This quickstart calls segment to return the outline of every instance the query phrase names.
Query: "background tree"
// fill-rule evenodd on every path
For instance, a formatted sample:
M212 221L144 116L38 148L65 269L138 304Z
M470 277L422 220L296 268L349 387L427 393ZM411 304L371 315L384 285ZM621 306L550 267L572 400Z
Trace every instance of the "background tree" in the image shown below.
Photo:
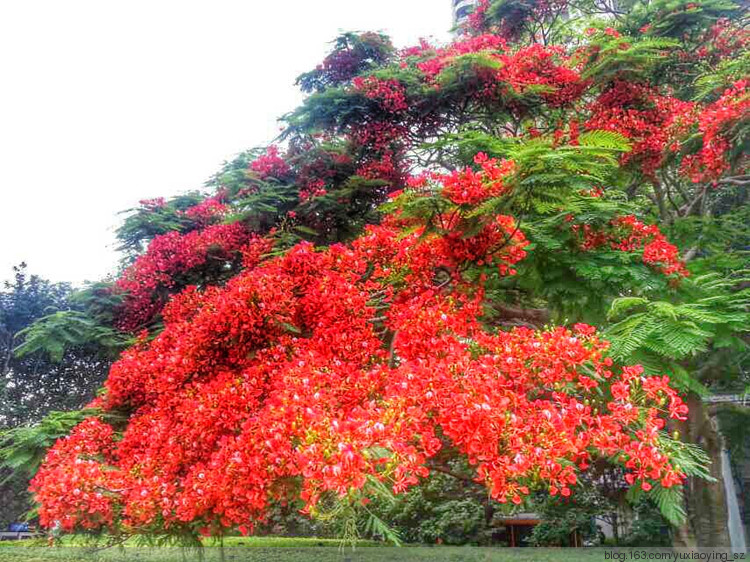
M61 314L68 314L76 306L70 285L63 283L52 283L37 276L28 274L26 263L14 268L14 280L5 282L4 289L0 294L0 354L2 358L2 374L0 390L0 432L39 421L53 411L77 410L90 401L106 376L111 360L100 356L90 347L77 347L61 350L52 358L47 353L27 352L19 356L16 351L28 343L29 329L37 320L54 318ZM3 470L1 494L3 499L0 514L0 526L22 519L30 506L30 498L26 490L29 474L11 475L8 470ZM1 432L0 440L5 440Z
M5 428L14 427L40 420L50 411L78 409L91 399L106 375L111 359L97 353L98 347L62 347L50 354L36 352L33 347L34 323L40 320L51 325L62 315L80 312L80 307L69 284L51 282L27 273L25 263L14 268L14 280L5 282L5 290L0 293L0 338L3 362L2 381L2 399L0 403L0 424Z

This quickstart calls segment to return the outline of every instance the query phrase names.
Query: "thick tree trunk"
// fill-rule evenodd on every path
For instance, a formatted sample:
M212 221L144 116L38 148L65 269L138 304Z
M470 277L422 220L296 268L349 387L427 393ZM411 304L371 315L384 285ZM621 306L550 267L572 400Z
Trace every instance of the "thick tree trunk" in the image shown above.
M711 459L710 473L716 481L712 482L691 477L686 486L686 500L688 516L687 523L675 531L674 546L693 547L730 547L730 540L728 530L728 515L722 470L721 454L724 447L724 441L718 429L718 421L711 407L704 404L699 398L690 397L688 401L690 409L689 420L682 425L685 440L701 446Z

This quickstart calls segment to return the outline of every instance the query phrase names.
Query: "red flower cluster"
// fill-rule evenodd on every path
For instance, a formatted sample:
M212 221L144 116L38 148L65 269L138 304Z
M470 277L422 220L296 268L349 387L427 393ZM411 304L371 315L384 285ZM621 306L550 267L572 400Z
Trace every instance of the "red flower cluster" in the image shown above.
M463 55L482 53L493 60L493 65L476 65L476 80L467 80L467 91L457 92L456 96L473 98L483 103L510 107L520 113L525 111L528 100L521 99L524 94L534 91L551 105L558 106L579 98L585 86L577 72L569 67L569 61L560 48L537 45L510 53L506 51L506 41L496 34L464 37L444 48L435 49L423 40L419 46L400 52L401 66L411 66L421 72L425 85L440 90L441 86L440 75L447 67L458 63ZM405 85L394 79L385 79L372 75L359 75L351 80L350 91L376 102L367 114L341 124L341 128L352 142L355 153L359 153L356 164L356 174L366 178L386 181L394 189L405 181L405 156L413 145L413 136L416 130L419 135L429 135L434 128L434 116L425 118L422 111L415 115L408 111L409 105ZM326 187L319 182L302 185L304 198L308 198Z
M299 195L300 202L304 202L311 198L322 196L327 193L325 180L321 179L309 181L307 184L300 188Z
M310 146L303 149L307 152L302 153L305 157L302 161L297 163L295 182L299 189L299 200L304 202L311 198L326 195L328 186L335 185L337 177L347 177L354 171L351 157L347 154L316 148ZM296 154L290 155L293 159Z
M487 19L487 12L490 6L490 0L479 0L473 11L469 15L464 25L467 32L477 34L482 32L487 26L486 17Z
M403 175L397 162L397 152L388 150L383 153L379 158L366 161L356 169L356 174L366 179L379 180L384 180L391 186L397 186L403 181Z
M352 82L355 91L376 102L379 108L385 114L369 118L362 123L352 124L349 133L349 138L362 153L355 174L365 178L383 180L393 187L400 184L404 178L401 161L406 147L406 138L408 127L403 120L403 114L408 107L405 87L396 80L385 80L372 76L356 77Z
M498 99L502 101L509 97L512 104L513 97L524 93L530 89L538 90L540 85L545 87L540 94L543 99L553 105L561 105L579 98L587 85L570 65L563 48L536 44L509 53L505 40L494 34L484 34L460 39L445 48L434 50L425 45L420 49L415 49L408 52L409 56L420 56L416 66L423 74L427 83L438 87L440 74L463 55L481 53L496 62L498 68L484 67L478 68L477 78L480 83L476 88L476 96L486 100Z
M102 421L88 420L52 448L31 487L42 504L40 520L47 527L61 520L65 529L118 527L140 532L184 526L249 527L264 517L269 501L299 496L312 512L323 494L361 501L368 478L376 478L400 493L429 473L428 461L447 446L465 456L494 499L519 503L532 490L542 488L567 496L591 460L618 455L630 481L646 486L679 484L683 476L659 447L663 415L684 418L685 407L665 379L648 379L636 368L615 369L593 327L583 325L540 332L522 328L507 332L488 332L480 322L485 300L483 284L463 272L493 262L505 273L524 256L525 240L511 217L497 216L478 233L468 234L459 215L439 217L444 228L433 229L393 214L348 246L336 245L319 252L306 242L277 257L262 259L270 247L268 241L214 228L194 233L189 253L178 248L190 235L158 238L129 275L129 283L154 278L168 284L171 274L204 260L208 240L234 241L226 247L244 248L246 270L221 287L187 288L164 308L165 330L151 342L143 340L112 366L101 408L133 412L121 439ZM479 177L485 191L498 190L511 165L478 155ZM475 175L445 176L447 194Z
M496 265L501 275L515 275L516 271L512 266L525 258L527 254L524 248L529 244L513 218L505 215L498 215L492 220L485 223L480 231L473 236L467 236L465 230L458 226L445 236L440 253L449 258L448 264L455 267L463 263L475 263L480 266L485 265ZM444 217L445 222L449 221L450 217Z
M392 113L397 113L405 110L409 107L406 99L406 92L404 86L396 80L390 79L386 80L377 78L376 76L355 77L352 82L355 91L359 92L369 99L377 101L380 106L384 111Z
M141 255L123 274L115 284L116 290L125 293L124 302L117 315L116 326L123 331L133 331L148 323L163 306L167 296L164 292L172 288L175 283L175 276L186 273L204 264L210 259L231 260L247 241L249 235L242 225L236 223L229 225L216 225L184 234L174 231L154 238L145 254Z
M58 520L64 530L71 531L77 526L86 529L106 527L113 523L115 512L115 499L121 491L122 483L120 473L107 470L106 466L114 461L115 444L113 439L114 433L112 427L92 417L78 425L69 436L59 440L46 456L44 464L30 485L40 503L39 516L51 526Z
M430 181L442 184L442 195L457 205L475 205L490 198L500 196L508 190L504 182L515 170L515 163L509 160L504 160L500 162L494 158L489 158L485 153L478 153L473 161L481 167L478 171L468 168L460 169L448 174L432 173L423 174L410 180L410 185L415 188L422 188Z
M682 161L681 172L696 183L715 181L719 179L730 167L727 157L730 147L730 142L725 133L732 124L750 118L750 80L741 80L736 82L715 102L704 108L698 115L698 129L702 136L702 148L695 154L687 155Z
M229 209L228 205L224 202L225 196L222 192L218 195L207 198L200 203L189 208L185 211L185 215L195 221L202 226L206 226L215 222L226 214Z
M684 129L686 120L692 122L691 116L696 105L691 102L685 102L673 97L663 96L647 85L622 81L617 81L590 105L591 115L585 126L590 130L608 130L618 132L632 141L632 150L622 156L623 164L633 161L639 163L645 175L651 176L662 163L665 150L671 145L675 131Z
M591 27L585 30L585 34L590 37L595 36L602 33L611 37L616 38L620 38L621 36L620 32L610 27L602 29ZM648 30L642 29L641 31L645 33Z
M738 56L745 50L750 42L750 31L733 23L730 19L723 18L718 20L710 29L706 31L702 39L703 45L694 52L685 52L683 59L688 60L699 61L712 64Z
M529 244L512 217L499 215L483 221L479 227L465 220L461 207L472 206L508 192L510 188L505 182L515 170L514 162L507 160L499 161L479 152L473 160L481 168L477 171L470 168L461 169L448 174L424 173L409 179L409 192L418 196L430 195L436 192L453 204L461 206L455 211L444 213L436 217L436 225L444 234L435 250L435 259L442 255L445 261L436 261L437 266L460 270L461 264L472 263L480 266L496 264L501 275L514 275L517 271L511 267L526 257L525 247ZM405 227L415 227L409 220L400 222Z
M573 225L573 231L582 233L583 238L580 243L581 250L589 251L605 245L617 250L630 253L641 251L643 263L654 268L668 276L687 277L689 273L680 257L678 248L669 242L656 225L648 225L642 222L632 215L615 218L608 229L595 229L588 225Z
M417 57L421 58L416 64L417 68L423 73L427 82L434 84L442 71L454 62L456 58L467 54L484 53L491 56L506 50L507 46L506 41L501 37L495 34L485 34L460 39L443 48L435 49L425 42L421 46L404 51L404 57Z
M378 179L386 181L393 189L402 183L405 175L402 164L404 154L406 146L406 138L407 127L400 123L382 119L378 119L352 128L349 137L363 154L355 174L368 179Z
M266 154L260 156L250 164L250 169L258 174L261 179L273 178L280 179L287 177L290 172L290 168L287 162L280 156L278 147L274 145L267 148Z
M139 203L144 210L155 210L160 209L166 206L166 200L162 197L157 198L140 200Z
M534 44L510 54L500 55L499 60L503 63L497 74L497 79L511 88L515 93L522 94L528 89L543 86L549 89L540 95L546 102L553 106L560 106L578 99L586 87L586 82L582 80L577 72L568 66L570 60L565 56L563 47Z

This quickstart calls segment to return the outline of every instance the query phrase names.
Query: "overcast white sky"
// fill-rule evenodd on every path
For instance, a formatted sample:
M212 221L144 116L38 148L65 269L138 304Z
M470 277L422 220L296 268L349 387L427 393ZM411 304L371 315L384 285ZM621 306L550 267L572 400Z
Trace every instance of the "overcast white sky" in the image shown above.
M98 280L114 270L118 257L114 249L113 231L121 218L116 215L144 198L171 195L199 187L224 161L245 148L266 144L279 133L277 118L295 107L302 98L292 83L297 75L317 65L340 30L382 30L390 34L399 47L416 43L419 37L447 38L451 23L450 0L0 0L0 277L9 278L12 265L26 260L31 271L57 281Z

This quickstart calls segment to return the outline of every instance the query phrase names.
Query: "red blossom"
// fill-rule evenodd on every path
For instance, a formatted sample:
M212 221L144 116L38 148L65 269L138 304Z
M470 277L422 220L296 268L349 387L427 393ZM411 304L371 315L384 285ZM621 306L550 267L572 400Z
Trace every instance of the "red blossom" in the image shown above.
M474 205L489 198L499 196L508 189L502 181L515 170L515 163L507 160L500 162L495 159L490 159L481 152L475 158L475 163L481 166L480 172L468 168L456 171L447 175L432 174L431 179L439 181L443 184L443 194L454 203Z
M160 209L166 207L166 200L162 197L157 198L140 200L139 203L143 208L145 210L151 211Z
M223 193L213 197L207 198L200 203L189 208L185 212L186 216L194 220L201 226L206 226L215 222L226 214L229 209L228 205L224 201L225 197Z
M642 251L642 259L643 263L656 269L665 275L678 278L687 277L689 273L680 257L678 248L669 242L656 225L645 224L632 215L615 218L605 229L598 229L586 224L572 226L574 232L581 233L580 248L585 251L590 251L606 245L613 249L630 253Z
M116 290L125 293L124 303L118 312L116 322L117 327L124 331L133 331L148 323L164 304L164 298L158 294L158 290L163 289L169 290L174 286L176 276L183 274L206 263L210 258L227 260L232 258L248 240L248 233L242 225L236 223L229 225L216 225L184 234L175 231L155 237L149 246L147 252L139 257L123 274L115 284Z
M677 131L683 130L685 126L684 120L691 122L695 105L691 102L685 102L673 97L660 95L652 88L644 84L618 81L602 94L590 106L591 115L585 126L590 130L608 130L618 132L632 141L632 150L622 156L622 162L626 164L632 161L638 163L645 174L651 177L663 162L665 152Z
M353 79L352 84L355 90L363 94L369 99L377 101L384 110L391 113L395 113L406 110L408 106L406 98L405 89L398 81L392 79L386 80L380 79L374 76L369 76L365 77L357 77Z
M278 179L284 179L290 172L290 168L287 162L281 157L277 146L272 145L267 149L266 154L260 156L250 164L250 169L258 174L261 179L273 178Z
M730 149L730 141L725 132L731 124L746 119L750 116L750 80L739 80L727 89L717 101L704 108L698 115L698 129L702 136L702 147L696 154L687 155L682 161L681 172L696 183L710 182L718 180L730 167L727 155Z
M659 434L665 423L657 408L667 401L670 416L682 419L687 409L665 378L645 378L641 368L613 369L607 346L592 326L559 327L539 332L525 328L488 332L481 323L485 303L484 284L463 276L467 268L494 265L505 275L525 256L526 240L512 217L497 215L469 235L455 216L438 217L444 228L427 232L424 227L391 214L352 243L316 251L310 243L301 243L280 256L268 257L269 241L243 236L245 270L222 287L187 288L165 306L163 332L150 341L144 337L113 365L99 406L106 410L133 412L120 439L113 428L96 419L87 420L52 448L31 487L40 503L41 525L52 526L59 519L66 530L122 528L141 532L190 524L191 528L242 527L245 533L265 517L270 501L299 496L311 512L324 494L348 496L374 477L401 493L429 474L429 461L448 446L464 457L495 500L519 504L538 487L567 497L573 494L580 472L596 458L619 457L632 484L673 486L682 483L683 475L660 449ZM477 155L480 172L415 179L407 190L443 189L445 194L478 177L486 196L501 189L513 165ZM127 279L142 279L146 271L158 276L184 268L177 247L189 236L157 239ZM207 229L195 232L193 249L228 232ZM632 232L645 229L629 220L623 222ZM437 270L448 272L447 280L436 281Z

